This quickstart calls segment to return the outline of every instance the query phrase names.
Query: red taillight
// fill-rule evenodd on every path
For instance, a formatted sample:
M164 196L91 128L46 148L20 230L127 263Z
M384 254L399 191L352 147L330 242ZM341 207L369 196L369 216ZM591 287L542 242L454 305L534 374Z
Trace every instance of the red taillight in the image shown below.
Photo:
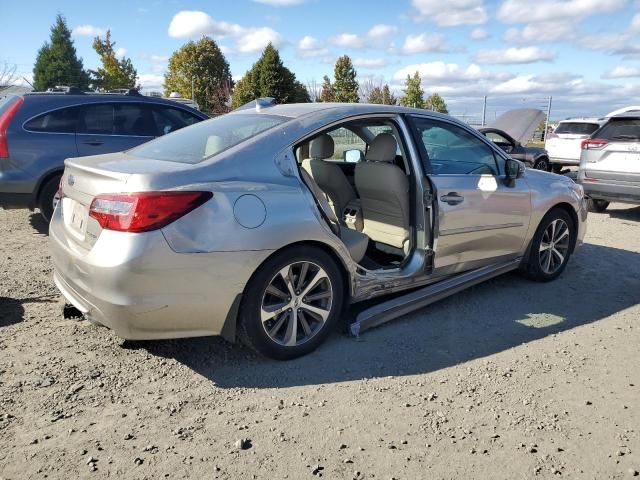
M608 140L604 139L600 139L594 138L596 139L587 139L582 141L581 144L581 149L584 150L589 150L600 149L602 148L609 143Z
M7 130L11 121L20 107L24 101L23 97L18 97L7 109L0 117L0 158L8 158L9 154L7 139Z
M102 194L95 197L91 204L89 215L97 220L103 229L131 232L143 232L161 228L183 216L212 198L213 192L196 192L168 191L166 192L150 192L111 194Z

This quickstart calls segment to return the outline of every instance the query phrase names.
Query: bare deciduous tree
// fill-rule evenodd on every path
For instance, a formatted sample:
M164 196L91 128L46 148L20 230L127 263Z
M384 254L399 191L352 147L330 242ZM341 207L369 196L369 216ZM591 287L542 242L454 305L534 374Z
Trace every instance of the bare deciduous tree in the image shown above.
M14 85L18 77L16 74L17 65L6 62L2 62L0 65L0 91L13 85Z
M314 103L319 101L322 93L322 85L318 83L315 79L311 79L313 80L307 82L306 88L310 98L310 101Z

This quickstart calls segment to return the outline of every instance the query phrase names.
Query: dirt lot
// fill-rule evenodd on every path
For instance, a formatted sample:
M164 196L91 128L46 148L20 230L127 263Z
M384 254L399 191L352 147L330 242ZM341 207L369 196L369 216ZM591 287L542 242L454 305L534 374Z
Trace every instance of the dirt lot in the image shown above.
M632 478L640 468L640 209L613 204L606 214L590 214L586 244L575 254L562 278L552 284L533 284L513 274L502 277L364 334L360 341L336 333L318 352L288 364L265 360L216 338L155 342L123 342L108 330L61 317L61 301L53 285L46 236L39 218L25 211L0 211L0 478L32 478L303 478L389 479L444 478Z

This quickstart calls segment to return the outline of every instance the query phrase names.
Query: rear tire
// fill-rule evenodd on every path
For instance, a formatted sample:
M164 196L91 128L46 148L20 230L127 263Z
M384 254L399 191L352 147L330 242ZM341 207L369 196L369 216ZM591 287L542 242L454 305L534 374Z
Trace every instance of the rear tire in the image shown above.
M587 201L588 210L591 212L599 213L603 213L608 207L610 203L608 201L602 200L598 200L590 198L588 198Z
M38 200L38 207L42 216L48 224L49 223L58 200L57 196L61 175L56 175L47 181L41 188Z
M554 173L559 174L562 172L563 166L564 165L556 164L552 164L551 166L553 174Z
M282 251L267 260L255 273L246 286L240 309L239 322L239 336L242 342L262 355L279 360L288 360L308 354L317 348L327 337L335 325L342 311L343 299L343 281L341 273L334 259L321 249L311 246L297 246Z
M544 157L542 157L535 161L534 166L533 168L539 170L547 171L551 171L550 163L549 162L548 158Z
M569 260L576 235L576 227L568 212L556 207L545 215L539 225L531 241L528 258L520 267L520 272L529 279L540 282L546 282L556 279L564 270Z

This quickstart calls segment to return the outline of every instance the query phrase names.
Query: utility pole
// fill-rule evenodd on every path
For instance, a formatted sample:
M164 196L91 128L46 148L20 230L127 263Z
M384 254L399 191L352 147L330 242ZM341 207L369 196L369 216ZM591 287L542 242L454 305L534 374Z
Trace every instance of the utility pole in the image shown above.
M481 125L484 127L486 123L486 112L487 100L487 96L484 96L483 100L482 119Z
M547 114L545 123L544 138L545 144L546 142L548 129L550 118L551 109L552 101L552 96L548 96Z

